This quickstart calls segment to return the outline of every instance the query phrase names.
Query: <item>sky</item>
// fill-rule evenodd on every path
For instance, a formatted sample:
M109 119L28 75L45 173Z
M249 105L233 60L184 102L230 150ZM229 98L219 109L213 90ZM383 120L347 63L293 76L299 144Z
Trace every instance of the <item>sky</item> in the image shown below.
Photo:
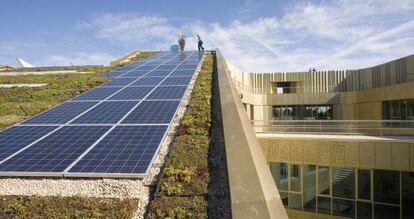
M107 64L111 61L133 50L168 50L171 45L175 44L179 35L184 34L187 40L186 50L197 49L196 34L201 34L206 49L219 48L227 60L244 71L257 72L306 71L311 67L321 70L336 69L354 69L368 67L405 56L414 54L414 0L341 0L333 1L263 0L259 1L247 0L212 0L206 1L184 0L177 1L165 0L117 0L0 0L0 27L0 65L16 66L16 56L21 58L36 66Z

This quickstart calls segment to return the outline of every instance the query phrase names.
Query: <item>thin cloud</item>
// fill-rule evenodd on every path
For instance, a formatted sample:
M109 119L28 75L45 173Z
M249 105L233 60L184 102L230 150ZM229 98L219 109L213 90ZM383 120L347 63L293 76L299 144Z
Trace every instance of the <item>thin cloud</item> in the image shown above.
M235 20L228 24L212 23L206 23L202 21L184 21L179 24L173 24L169 18L156 15L124 14L105 14L88 22L88 28L94 31L96 37L125 45L146 49L168 49L171 44L176 43L176 39L179 34L187 35L187 47L191 49L196 48L196 34L200 34L203 38L206 48L220 48L228 60L245 71L265 72L276 71L302 71L312 67L321 69L356 68L368 67L392 59L407 55L414 52L413 38L414 34L414 0L370 0L364 1L346 0L317 3L305 2L290 4L281 16L276 17L263 17L247 22Z
M43 62L42 63L43 66L68 66L75 65L73 66L92 65L107 65L116 58L110 54L98 52L92 53L79 52L77 53L66 55L53 55L47 56Z

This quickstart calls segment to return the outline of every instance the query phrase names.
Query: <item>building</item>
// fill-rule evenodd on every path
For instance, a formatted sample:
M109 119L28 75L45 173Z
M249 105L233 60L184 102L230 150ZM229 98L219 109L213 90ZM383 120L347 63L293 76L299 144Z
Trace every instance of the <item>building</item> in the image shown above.
M414 218L414 141L414 54L384 64L364 69L349 70L266 73L244 73L229 64L227 65L236 88L261 145L281 198L288 214L292 218L330 218L334 217L357 218Z

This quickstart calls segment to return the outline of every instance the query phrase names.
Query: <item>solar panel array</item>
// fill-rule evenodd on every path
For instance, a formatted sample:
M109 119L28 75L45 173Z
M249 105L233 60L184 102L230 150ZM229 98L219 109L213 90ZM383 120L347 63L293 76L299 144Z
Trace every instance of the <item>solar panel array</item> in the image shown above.
M53 108L28 119L21 123L0 132L0 175L7 176L57 176L80 177L142 177L146 175L156 154L177 111L202 57L198 52L191 51L182 53L161 52L154 56L134 62L110 72L102 74L98 77L112 77L110 81L99 86Z

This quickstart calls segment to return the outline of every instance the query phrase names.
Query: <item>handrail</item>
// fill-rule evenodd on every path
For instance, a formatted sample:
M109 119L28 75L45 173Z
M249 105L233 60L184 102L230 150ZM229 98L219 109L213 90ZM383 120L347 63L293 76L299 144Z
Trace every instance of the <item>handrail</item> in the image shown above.
M219 89L224 137L230 191L232 218L276 218L281 219L288 218L280 197L261 148L258 142L245 112L241 101L233 84L223 56L217 48L216 53Z
M329 133L352 134L362 134L377 135L381 136L386 135L397 135L414 134L414 120L252 120L251 123L256 132L286 133Z

